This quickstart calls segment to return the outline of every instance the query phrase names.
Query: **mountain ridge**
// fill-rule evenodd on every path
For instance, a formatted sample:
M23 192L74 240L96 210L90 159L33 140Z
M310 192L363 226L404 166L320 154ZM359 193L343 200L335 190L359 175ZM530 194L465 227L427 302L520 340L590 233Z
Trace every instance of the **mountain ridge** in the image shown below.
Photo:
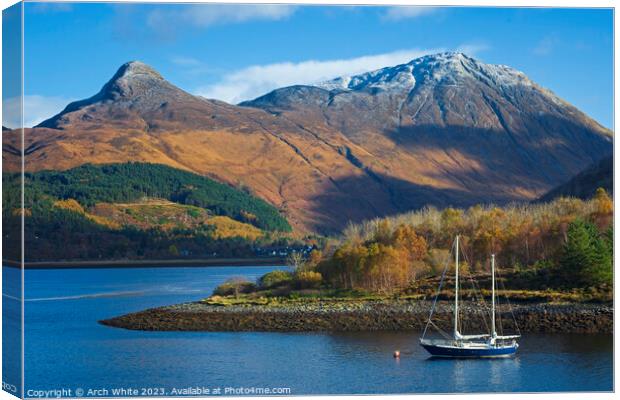
M366 92L374 94L396 92L401 95L411 96L414 90L427 90L424 84L429 84L433 90L439 87L458 87L465 84L467 79L478 79L488 87L501 89L502 94L516 102L514 87L525 87L533 89L536 93L547 98L554 106L570 108L570 112L582 113L574 107L556 95L551 91L538 85L529 79L524 73L506 65L498 64L486 64L459 52L446 52L420 57L412 60L408 63L382 68L364 73L351 76L343 76L315 84L303 85L296 85L276 89L252 100L241 102L241 106L251 106L268 109L268 103L261 100L276 97L283 91L301 90L306 92L323 93L319 90L324 90L329 102L333 103L338 95L347 96L354 92ZM590 119L589 123L596 125L599 130L611 135L611 132L595 121ZM419 109L414 115L418 115Z
M536 200L540 202L550 201L557 197L577 197L585 200L595 195L597 188L604 188L608 193L613 195L613 156L608 156L589 166L567 181L555 187Z
M409 83L412 87L421 78L439 80L454 77L454 73L461 74L471 74L475 73L484 75L489 79L495 80L495 83L509 84L532 84L528 77L522 72L508 66L499 64L484 64L460 52L444 52L416 58L406 63L393 66L384 67L379 69L355 75L339 77L313 85L327 90L340 89L358 89L369 84L379 88L386 86L379 84L386 81L387 76L391 82L395 79L400 82ZM412 79L409 75L415 75L416 79Z

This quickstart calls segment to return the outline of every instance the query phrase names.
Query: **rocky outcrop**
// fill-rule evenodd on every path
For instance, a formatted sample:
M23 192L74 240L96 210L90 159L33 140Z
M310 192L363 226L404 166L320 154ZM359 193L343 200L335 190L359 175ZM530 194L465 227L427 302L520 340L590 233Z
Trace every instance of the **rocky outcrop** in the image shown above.
M363 331L386 330L422 330L425 326L430 308L430 303L426 301L377 301L355 302L320 301L273 305L218 306L201 303L188 303L152 309L100 321L104 325L134 330L163 331ZM590 304L536 304L515 305L512 314L505 307L498 312L504 322L502 327L507 334L516 332L514 320L521 332L556 332L611 333L613 329L613 309L610 305ZM467 316L463 323L463 331L488 331L488 314L478 306L465 303L462 307L463 316ZM440 302L432 322L444 330L450 331L452 322L451 303Z

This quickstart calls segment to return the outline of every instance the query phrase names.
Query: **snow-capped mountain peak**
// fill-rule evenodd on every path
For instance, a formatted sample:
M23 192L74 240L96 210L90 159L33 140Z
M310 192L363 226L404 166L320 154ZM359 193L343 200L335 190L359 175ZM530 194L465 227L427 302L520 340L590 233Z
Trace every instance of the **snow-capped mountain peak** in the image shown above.
M395 90L411 90L418 83L457 85L468 79L482 80L499 86L524 85L529 86L533 84L524 73L504 65L485 64L460 52L445 52L417 58L405 64L380 69L352 76L344 76L313 85L329 91L370 90L382 90L386 91Z

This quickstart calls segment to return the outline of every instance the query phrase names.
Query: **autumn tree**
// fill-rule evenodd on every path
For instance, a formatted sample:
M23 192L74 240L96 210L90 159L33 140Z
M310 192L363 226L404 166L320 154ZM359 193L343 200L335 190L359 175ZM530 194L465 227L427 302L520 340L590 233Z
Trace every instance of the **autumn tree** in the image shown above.
M310 252L308 259L306 261L307 267L310 269L314 269L321 261L323 256L321 251L316 249L315 249Z
M426 266L423 261L428 252L428 249L426 241L422 236L417 235L414 229L411 225L400 224L394 231L391 241L396 250L400 252L404 258L404 265L401 267L406 270L408 279L411 281L415 280L419 272L425 269Z
M286 261L287 265L287 266L291 267L294 271L300 271L305 269L306 264L306 260L304 256L301 252L296 251L292 251L288 256Z
M336 250L332 258L319 263L316 268L324 278L336 285L350 289L360 289L378 292L387 293L406 286L414 280L419 272L425 270L426 266L424 260L427 254L427 245L425 239L416 233L411 225L400 224L392 231L390 224L379 222L376 227L371 240L362 243L348 242Z
M592 214L592 218L597 225L601 227L608 225L613 217L613 200L603 188L598 188L595 194L593 199L594 203L594 210Z
M463 210L451 208L446 208L441 214L441 219L440 232L444 237L444 241L451 242L456 235L462 233L463 228L464 224L463 217Z
M390 242L392 234L391 225L388 219L383 219L378 222L374 235L374 241L380 243L387 244Z

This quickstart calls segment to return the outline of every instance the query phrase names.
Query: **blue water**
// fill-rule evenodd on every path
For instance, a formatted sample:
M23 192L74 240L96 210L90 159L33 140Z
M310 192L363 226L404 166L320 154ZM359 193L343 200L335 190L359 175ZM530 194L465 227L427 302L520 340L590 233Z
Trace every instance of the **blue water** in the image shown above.
M21 361L22 321L21 296L22 284L21 277L22 271L18 269L4 267L3 271L2 290L3 294L2 311L2 322L3 326L2 333L2 375L3 389L8 392L14 395L19 396L21 392Z
M430 360L417 344L418 332L324 333L251 333L145 332L117 329L96 324L98 320L151 307L196 300L209 295L215 286L233 275L255 279L275 267L218 267L214 268L174 268L26 270L25 337L26 396L33 390L74 389L161 388L163 394L170 395L173 388L206 387L211 389L231 387L290 388L291 394L498 392L525 391L612 391L613 341L612 335L525 334L517 358L494 360ZM394 349L401 349L402 357L397 361L391 357Z

